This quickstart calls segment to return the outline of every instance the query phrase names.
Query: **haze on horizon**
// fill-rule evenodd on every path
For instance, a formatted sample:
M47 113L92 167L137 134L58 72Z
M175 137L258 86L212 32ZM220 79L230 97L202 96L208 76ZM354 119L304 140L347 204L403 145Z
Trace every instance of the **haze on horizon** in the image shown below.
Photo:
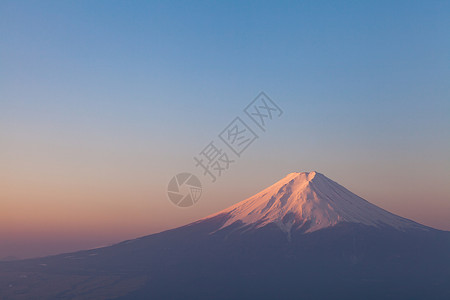
M256 193L292 172L317 171L338 182L372 203L396 214L442 230L450 230L450 89L450 36L449 3L409 1L362 3L339 3L331 1L294 3L244 2L219 3L109 2L27 2L2 1L0 9L0 259L7 256L26 258L101 246L179 226L221 210ZM214 185L200 176L205 189L199 203L187 209L180 209L171 204L166 195L167 182L176 173L195 170L193 159L263 89L285 112L243 155Z

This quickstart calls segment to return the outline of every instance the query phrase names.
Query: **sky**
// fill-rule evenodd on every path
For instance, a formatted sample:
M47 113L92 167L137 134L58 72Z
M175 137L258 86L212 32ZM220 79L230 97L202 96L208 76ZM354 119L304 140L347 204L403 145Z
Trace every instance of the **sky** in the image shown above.
M183 225L223 209L256 193L292 172L317 171L338 182L365 199L389 211L439 229L450 230L450 20L450 3L445 1L51 1L0 1L0 258L12 255L21 258L46 255L102 246ZM272 119L265 132L253 126L258 137L213 184L196 166L193 159L237 116L254 126L242 111L263 90L283 111L281 117ZM202 198L190 208L178 208L167 198L167 183L179 172L192 172L202 181Z

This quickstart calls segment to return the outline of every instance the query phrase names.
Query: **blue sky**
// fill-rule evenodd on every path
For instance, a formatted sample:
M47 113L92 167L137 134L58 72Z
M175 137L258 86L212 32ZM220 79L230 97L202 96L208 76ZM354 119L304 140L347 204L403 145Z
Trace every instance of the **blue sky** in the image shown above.
M446 1L226 1L185 2L178 1L2 1L0 9L0 118L1 156L5 212L18 224L23 221L31 227L41 226L42 220L30 218L22 207L33 207L28 214L39 215L40 209L54 207L54 215L65 216L74 215L73 226L87 208L92 212L92 223L107 231L116 226L106 215L112 215L129 229L111 240L147 233L182 224L223 208L254 193L290 172L316 170L339 182L372 202L401 215L444 229L450 229L450 159L450 84L450 3ZM165 192L167 181L177 172L194 170L192 157L215 137L262 89L286 111L220 181L207 187L201 203L188 210L177 210L168 202ZM64 225L63 217L49 220L46 226ZM64 198L68 190L74 191L69 200Z

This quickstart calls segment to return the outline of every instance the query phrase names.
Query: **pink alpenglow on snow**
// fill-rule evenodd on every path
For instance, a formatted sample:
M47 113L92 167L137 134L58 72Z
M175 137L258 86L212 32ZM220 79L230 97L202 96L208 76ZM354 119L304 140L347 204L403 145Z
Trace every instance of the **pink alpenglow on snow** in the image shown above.
M226 221L220 230L238 222L239 226L257 229L273 223L290 236L291 230L302 230L306 233L312 232L335 225L342 222L355 223L378 227L389 226L399 230L416 229L428 230L427 227L393 214L371 203L356 195L337 183L317 172L290 173L278 182L251 197L213 215L208 216L204 220L221 215L226 217Z

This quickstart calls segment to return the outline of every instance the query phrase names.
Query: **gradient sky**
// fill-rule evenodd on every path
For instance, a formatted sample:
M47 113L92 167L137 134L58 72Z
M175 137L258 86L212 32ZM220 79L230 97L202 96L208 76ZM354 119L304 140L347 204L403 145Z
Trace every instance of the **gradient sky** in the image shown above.
M0 258L9 255L28 257L101 246L178 226L205 216L246 198L294 171L319 171L371 202L397 214L440 229L450 229L450 1L304 1L300 2L228 1L183 2L177 1L0 1ZM173 175L183 171L196 172L193 159L260 91L264 91L282 107L285 113L270 125L268 129L215 184L200 176L205 188L200 203L183 210L170 203L166 195L167 183Z

